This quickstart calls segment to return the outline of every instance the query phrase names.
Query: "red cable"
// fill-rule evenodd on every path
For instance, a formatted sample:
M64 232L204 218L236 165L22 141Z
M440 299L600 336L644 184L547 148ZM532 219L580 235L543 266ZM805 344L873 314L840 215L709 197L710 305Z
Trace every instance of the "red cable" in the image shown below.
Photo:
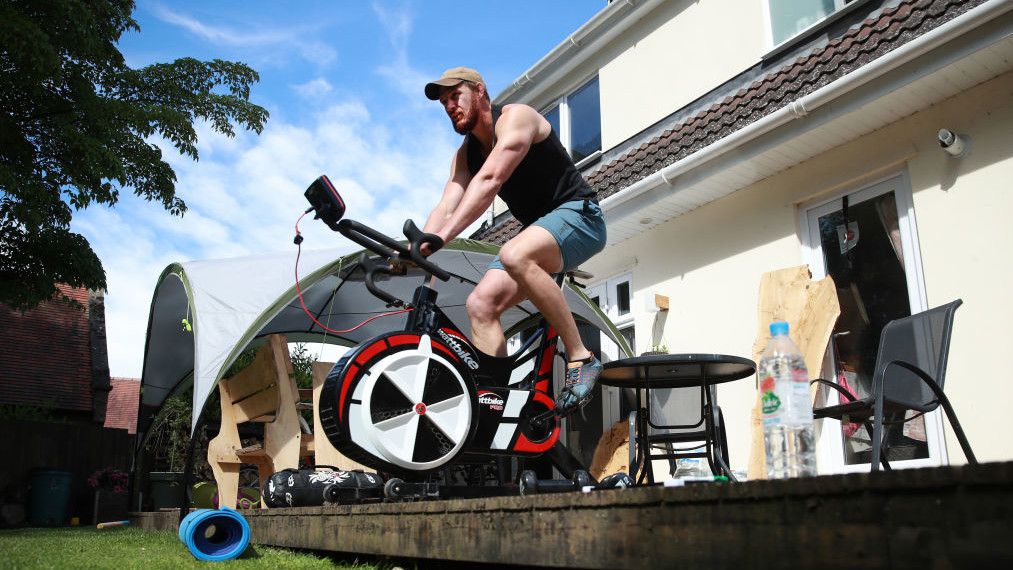
M298 268L301 255L301 235L298 228L299 224L304 216L313 209L304 212L297 220L295 224L297 255L295 265L295 284L300 304L303 310L310 319L318 326L328 332L335 334L345 334L353 331L378 318L395 315L408 312L412 310L411 308L388 312L375 315L363 321L354 327L344 330L334 330L329 328L317 320L309 310L305 303L302 293L299 279Z

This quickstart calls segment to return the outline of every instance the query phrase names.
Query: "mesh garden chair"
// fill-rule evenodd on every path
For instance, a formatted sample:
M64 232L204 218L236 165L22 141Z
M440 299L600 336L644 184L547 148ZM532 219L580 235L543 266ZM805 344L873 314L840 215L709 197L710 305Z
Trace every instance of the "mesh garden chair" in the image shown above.
M883 329L874 374L871 395L859 400L835 383L821 379L811 381L829 387L840 393L843 404L814 409L814 418L833 418L846 422L865 423L872 439L871 470L877 471L881 462L886 469L890 468L883 449L887 429L893 424L899 424L936 409L941 405L969 463L978 463L950 403L943 392L943 388L954 314L963 301L959 300L915 315L890 321ZM920 414L894 422L885 422L884 417L894 417L912 409Z

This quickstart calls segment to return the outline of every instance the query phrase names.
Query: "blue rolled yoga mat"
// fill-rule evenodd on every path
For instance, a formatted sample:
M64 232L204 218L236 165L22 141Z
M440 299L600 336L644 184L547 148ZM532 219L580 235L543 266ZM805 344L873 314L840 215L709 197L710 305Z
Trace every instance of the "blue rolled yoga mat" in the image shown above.
M226 507L221 509L200 509L192 512L185 517L179 527L179 537L196 559L204 561L220 561L235 559L244 552L248 545L250 537L250 527L244 517L234 510Z

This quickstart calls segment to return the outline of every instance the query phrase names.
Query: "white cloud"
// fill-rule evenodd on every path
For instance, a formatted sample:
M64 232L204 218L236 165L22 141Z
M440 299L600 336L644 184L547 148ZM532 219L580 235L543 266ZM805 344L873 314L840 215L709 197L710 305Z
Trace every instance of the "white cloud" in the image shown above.
M273 113L260 136L240 130L233 139L214 132L207 124L198 124L200 162L176 154L168 144L159 143L177 175L177 194L190 208L183 218L170 216L159 205L126 195L114 209L92 207L76 215L73 228L88 238L106 267L109 288L106 303L107 331L111 372L116 376L140 376L150 302L158 276L170 262L216 259L282 251L295 255L293 224L307 206L302 192L318 175L327 174L346 200L348 216L397 237L406 217L421 225L443 191L452 154L460 142L439 109L418 110L428 102L421 95L422 86L429 78L412 67L407 51L414 21L409 8L389 8L374 2L373 9L393 51L388 61L372 69L389 84L384 88L403 94L403 103L385 104L371 97L369 108L357 93L337 89L317 70L316 78L289 87L307 103L296 111ZM238 47L264 58L301 57L318 63L335 59L334 50L314 40L311 28L275 30L216 27L160 6L158 17L204 40ZM308 250L347 246L347 240L306 215L299 226Z
M405 51L410 37L413 25L413 18L409 7L404 5L397 9L390 9L378 2L373 2L372 7L391 43L399 51Z
M413 26L413 18L410 7L389 8L375 1L372 6L392 48L394 55L393 60L377 67L376 72L387 80L400 92L414 102L417 107L421 105L426 101L421 97L423 85L432 78L411 66L409 59L409 43Z
M231 257L289 250L294 258L294 223L307 206L302 192L318 175L327 173L346 200L350 217L397 236L406 217L421 224L441 194L451 156L459 139L436 116L419 114L413 121L373 116L361 101L349 98L320 109L307 128L271 119L260 136L240 131L234 139L212 132L206 125L198 125L200 159L197 163L166 150L166 158L177 172L177 193L190 208L182 218L171 216L158 205L126 194L115 208L92 207L75 215L74 229L87 237L107 268L108 288L106 306L107 331L111 372L116 376L140 377L150 301L158 275L170 262ZM300 225L306 248L319 249L346 245L345 239L308 215Z
M207 24L187 15L174 11L163 5L154 5L153 10L156 17L164 22L177 26L196 36L216 45L224 45L242 48L263 48L272 50L261 52L262 56L268 59L278 59L280 55L277 50L281 48L288 48L307 61L323 67L333 63L337 57L336 51L326 43L312 39L313 28L306 26L284 29L245 28L241 29Z
M293 90L304 99L315 102L322 100L333 91L333 87L329 82L322 78L317 78L305 83L293 86Z

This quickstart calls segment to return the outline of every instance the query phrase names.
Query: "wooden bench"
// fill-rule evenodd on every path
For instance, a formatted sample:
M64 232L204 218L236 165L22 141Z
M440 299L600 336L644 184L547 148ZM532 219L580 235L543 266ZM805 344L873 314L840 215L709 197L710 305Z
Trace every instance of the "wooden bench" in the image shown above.
M299 395L293 375L293 370L285 337L271 334L264 345L258 350L252 363L235 375L219 382L221 425L219 434L208 443L208 461L214 474L218 488L219 506L235 506L237 499L240 467L243 463L257 465L261 489L270 475L287 468L297 468L301 457L310 457L313 453L313 435L301 433L297 404ZM239 425L248 422L264 423L264 437L261 443L243 447L238 430Z
M235 375L219 382L222 421L219 434L208 443L208 459L218 487L219 505L235 506L238 496L239 472L242 464L257 465L261 490L271 474L289 468L298 468L300 458L313 458L313 465L325 465L345 469L368 469L342 456L325 437L316 411L324 382L334 364L323 362L313 363L313 390L298 390L285 336L275 334L267 337L267 341L257 352L253 362ZM261 443L243 447L238 430L239 425L248 422L264 423L264 437ZM317 438L301 429L299 410L313 409L313 434L322 434Z

